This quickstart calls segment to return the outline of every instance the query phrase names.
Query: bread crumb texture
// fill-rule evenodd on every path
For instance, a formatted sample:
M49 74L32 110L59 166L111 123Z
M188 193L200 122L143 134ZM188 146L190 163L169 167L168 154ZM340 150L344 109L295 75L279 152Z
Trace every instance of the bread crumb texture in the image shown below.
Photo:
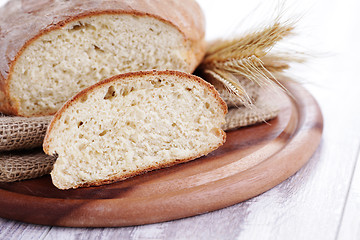
M190 160L207 154L222 145L225 140L225 134L221 129L221 125L225 123L226 106L212 87L199 78L185 74L177 75L170 72L154 72L127 74L116 77L110 81L105 81L80 93L61 109L51 124L45 140L44 149L48 154L59 156L51 173L54 185L61 189L76 188L80 186L99 185L123 179L150 170Z
M19 106L19 115L30 116L54 114L68 99L81 90L111 76L127 72L152 69L164 70L169 69L184 71L189 71L189 59L193 59L191 48L181 32L172 25L152 17L127 14L103 14L86 17L69 23L62 28L45 33L29 45L19 57L14 67L9 86L13 102Z

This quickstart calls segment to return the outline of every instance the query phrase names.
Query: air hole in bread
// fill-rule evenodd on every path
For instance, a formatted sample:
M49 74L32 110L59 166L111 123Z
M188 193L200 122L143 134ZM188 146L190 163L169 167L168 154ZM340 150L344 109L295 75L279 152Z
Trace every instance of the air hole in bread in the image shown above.
M134 122L130 121L126 121L126 126L128 126L134 129L136 129L136 124Z
M92 29L95 30L96 28L92 25L88 23L84 23L80 21L78 23L74 25L70 28L67 30L70 32L75 31L79 31L88 29Z
M121 93L122 96L124 97L128 95L129 93L128 89L124 89Z
M130 93L134 91L134 87L129 88L131 89L127 88L125 88L121 93L122 96L124 97L128 95Z
M104 52L104 50L99 47L98 46L93 44L93 46L95 50L96 51L100 52Z
M105 96L104 97L105 100L112 100L116 95L115 89L114 86L111 85L108 89L108 90Z
M153 80L151 81L152 85L156 88L159 88L165 85L163 83L162 85L162 80L158 78L159 79Z
M73 26L71 26L73 27L68 30L70 31L75 31L80 30L85 28L84 24L83 26L81 22L77 22L79 23Z
M109 131L106 130L102 131L99 135L99 136L103 136L107 134L107 132Z
M83 122L81 121L79 122L78 123L78 127L79 127L83 125Z

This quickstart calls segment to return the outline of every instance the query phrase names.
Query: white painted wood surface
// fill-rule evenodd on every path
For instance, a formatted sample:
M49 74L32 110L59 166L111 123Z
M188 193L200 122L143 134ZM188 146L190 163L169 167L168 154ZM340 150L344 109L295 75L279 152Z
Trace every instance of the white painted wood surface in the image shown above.
M319 0L315 1L305 0L300 1L288 0L286 5L291 14L299 13L302 15L298 30L300 36L293 40L304 47L314 56L305 66L294 66L290 73L305 84L319 102L324 115L325 126L322 144L308 164L292 177L264 194L245 202L217 211L181 220L143 226L120 228L101 228L95 229L48 227L22 223L0 218L0 239L163 239L298 239L360 239L360 106L360 79L359 75L360 61L360 14L360 2L356 0ZM204 8L208 22L208 39L231 34L233 29L245 18L249 24L266 15L271 15L272 11L257 10L257 14L253 15L251 10L258 6L261 0L252 1L248 0L237 1L233 0L212 1L208 0L199 0L200 5ZM274 0L262 4L269 6L278 2ZM0 5L4 4L6 0L0 0Z

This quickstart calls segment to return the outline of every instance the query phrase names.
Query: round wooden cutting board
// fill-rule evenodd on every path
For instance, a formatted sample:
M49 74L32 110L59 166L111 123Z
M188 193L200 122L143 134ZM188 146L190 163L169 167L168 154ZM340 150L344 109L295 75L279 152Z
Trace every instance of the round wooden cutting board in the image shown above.
M309 160L319 145L322 133L323 123L321 112L315 100L304 88L294 83L290 83L286 85L293 97L285 97L282 108L278 117L270 122L240 129L235 131L228 132L226 144L214 152L205 157L169 168L155 171L120 182L105 186L63 191L56 189L52 184L49 176L37 179L11 183L0 183L0 217L38 224L77 227L107 227L124 226L154 223L182 218L220 209L240 202L258 195L270 189L294 174Z

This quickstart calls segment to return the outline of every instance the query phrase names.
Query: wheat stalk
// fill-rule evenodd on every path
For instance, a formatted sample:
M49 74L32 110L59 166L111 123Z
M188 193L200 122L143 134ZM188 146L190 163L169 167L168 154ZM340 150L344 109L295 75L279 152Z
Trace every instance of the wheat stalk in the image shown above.
M225 71L217 69L209 70L211 69L205 69L204 72L211 75L213 78L223 83L225 88L239 99L240 99L241 103L246 106L250 108L252 105L252 101L250 97L248 95L245 90L241 85L238 79L231 74Z
M251 99L246 93L240 82L236 80L236 76L242 76L249 80L254 82L260 86L281 88L282 90L287 91L285 87L276 79L275 75L289 68L289 62L293 61L300 62L304 59L286 53L278 54L268 52L280 41L293 33L294 25L289 23L283 24L276 20L272 25L259 30L231 40L218 40L210 45L204 58L199 68L199 70L210 75L218 81L222 83L228 91L237 97L243 105L249 107L253 106Z

